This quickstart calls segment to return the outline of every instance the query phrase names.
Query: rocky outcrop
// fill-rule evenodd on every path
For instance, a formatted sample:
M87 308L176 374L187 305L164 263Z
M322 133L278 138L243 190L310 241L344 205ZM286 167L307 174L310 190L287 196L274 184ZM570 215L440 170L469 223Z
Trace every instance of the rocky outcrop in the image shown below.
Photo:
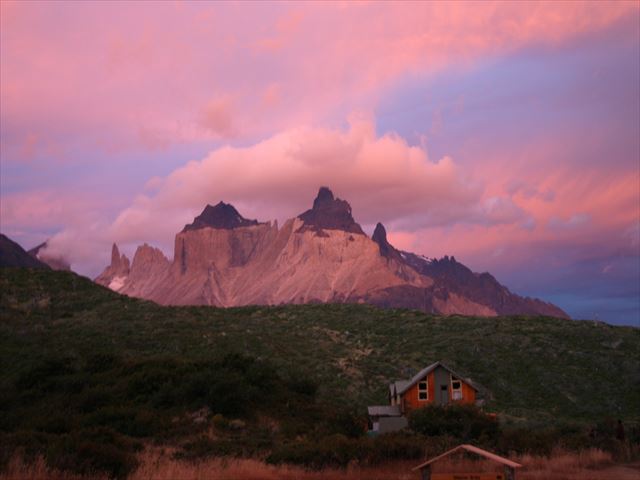
M122 290L129 275L130 267L129 259L123 254L121 255L115 242L112 247L111 262L109 266L95 279L95 282L116 291L120 291Z
M335 198L328 188L322 186L310 210L285 222L281 228L269 222L262 223L242 217L233 206L221 202L213 207L209 206L175 237L173 261L169 261L161 251L145 244L137 249L132 265L114 244L111 264L95 281L125 294L171 305L210 305L223 307L256 304L273 305L287 303L333 302L369 303L385 307L415 308L431 313L491 316L503 313L543 314L566 317L561 310L542 302L513 295L488 274L475 274L454 259L431 260L396 249L388 242L384 225L378 224L372 238L367 237L352 217L351 208L346 201Z
M306 211L297 217L304 223L299 232L308 231L314 231L320 235L324 235L324 230L339 230L356 234L365 235L359 224L355 222L352 216L351 208L348 202L334 197L332 192L326 187L321 187L311 209Z
M34 268L49 269L50 267L45 263L30 255L17 243L10 239L5 234L0 234L0 267L15 267Z
M220 229L231 229L258 225L258 221L246 219L240 215L234 207L221 201L214 206L207 205L201 214L195 218L191 224L185 225L183 231L195 230L208 227Z
M408 265L421 274L433 278L439 287L439 292L434 292L435 297L446 295L455 295L466 298L473 302L485 305L493 311L501 315L545 315L563 318L568 317L566 313L554 305L537 299L515 295L502 285L489 273L475 273L464 265L456 261L455 257L446 256L440 259L430 259L407 252L400 252Z
M396 260L397 262L404 263L404 260L401 255L399 251L392 246L388 241L385 227L381 223L377 223L376 227L373 234L372 239L379 247L380 255L386 258Z

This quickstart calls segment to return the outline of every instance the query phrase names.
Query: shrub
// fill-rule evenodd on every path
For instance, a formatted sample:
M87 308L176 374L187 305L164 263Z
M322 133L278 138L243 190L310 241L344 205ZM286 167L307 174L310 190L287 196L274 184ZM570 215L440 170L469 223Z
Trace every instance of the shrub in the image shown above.
M296 376L291 378L288 382L288 388L294 392L311 398L315 398L318 389L318 385L314 382L308 379L301 376Z
M403 460L408 459L420 459L424 457L426 440L424 437L398 432L380 435L374 438L370 441L368 459L369 463L374 464L383 463L387 461Z
M100 409L87 417L85 421L85 426L97 426L108 427L120 433L134 437L148 437L163 430L164 418L158 413L138 408L132 408L108 406Z
M454 405L446 406L428 405L428 406L415 410L409 415L409 426L414 431L429 436L439 436L448 435L465 441L476 440L482 438L486 441L497 438L499 431L499 425L495 419L487 415L476 407L469 405Z
M137 466L137 461L134 455L115 445L72 437L68 437L55 444L51 445L46 457L48 465L61 470L69 470L84 475L89 475L97 473L105 473L114 478L126 478Z
M267 463L274 464L286 463L291 464L302 465L309 468L317 469L321 469L329 467L344 467L353 460L357 460L366 456L367 450L363 442L350 439L343 435L337 434L325 437L315 441L306 441L284 444L274 450L266 459Z
M16 382L16 387L20 390L36 389L40 391L50 391L55 390L57 386L56 377L58 377L74 373L71 359L67 358L61 358L51 357L43 360L19 376Z
M356 438L360 437L365 433L367 424L367 419L358 413L350 410L341 410L334 413L327 418L328 429L331 433L344 435L349 438Z
M221 430L225 430L229 425L229 420L222 415L221 414L217 414L213 416L212 420L214 427Z
M514 452L521 454L541 455L548 456L552 451L558 438L558 432L554 429L549 428L543 429L533 429L521 427L517 428L512 428L504 430L498 441L497 446L499 450L505 453Z
M115 355L108 353L97 353L89 356L86 360L84 369L89 373L101 373L109 370L119 365L119 359Z

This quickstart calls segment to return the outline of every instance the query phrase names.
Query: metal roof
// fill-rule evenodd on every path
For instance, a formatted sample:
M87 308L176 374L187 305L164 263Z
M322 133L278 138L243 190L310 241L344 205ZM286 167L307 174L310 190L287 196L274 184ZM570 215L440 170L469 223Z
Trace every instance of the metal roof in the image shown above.
M479 389L468 379L462 377L456 373L443 363L438 361L426 367L420 371L413 377L408 381L403 381L395 382L396 384L403 383L404 385L396 391L399 394L403 394L410 388L422 379L428 374L439 366L441 366L458 379L466 383L474 389L474 390L479 391Z
M400 406L396 405L392 406L386 405L388 406L368 406L368 414L371 416L401 416Z
M513 461L497 455L469 444L462 444L413 468L412 470L419 470L449 455L461 450L465 450L484 457L491 460L513 468L520 468L522 465Z
M410 382L409 380L398 380L400 381L395 381L393 384L397 393L404 389Z

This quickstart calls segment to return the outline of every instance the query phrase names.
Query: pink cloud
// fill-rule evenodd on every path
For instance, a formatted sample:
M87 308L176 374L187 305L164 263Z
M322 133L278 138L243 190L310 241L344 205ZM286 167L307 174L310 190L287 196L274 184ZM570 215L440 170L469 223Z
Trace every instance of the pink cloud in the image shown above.
M154 152L168 149L174 143L234 141L148 184L146 189L116 219L84 217L81 210L99 209L85 193L38 191L2 196L2 224L16 230L66 226L53 242L59 249L73 250L73 241L88 246L76 256L83 258L113 239L132 245L142 241L159 242L170 250L172 236L205 205L219 200L232 201L244 215L262 219L291 217L309 206L319 185L326 184L352 203L356 218L362 223L389 222L390 238L402 247L432 256L453 253L482 261L509 262L528 246L596 243L606 238L613 245L637 245L640 195L638 173L556 165L553 159L573 157L562 145L598 141L599 131L585 140L569 130L550 135L547 143L522 146L520 155L473 147L462 153L475 164L462 166L460 157L429 159L425 145L412 146L396 134L376 135L373 119L352 117L348 130L339 127L348 111L375 111L379 97L407 78L428 78L444 70L465 71L480 63L526 49L554 49L638 15L638 2L510 2L283 4L247 7L243 4L155 3L6 2L0 4L0 112L3 162L21 162L45 155L52 160L65 159L75 143L84 142L127 162L129 150L142 147ZM447 112L467 109L469 102L463 96L432 117L432 135L446 128ZM103 162L99 155L84 155L81 163ZM574 228L551 228L556 221ZM154 154L143 161L156 162Z
M236 135L236 128L232 116L232 101L228 98L223 98L210 101L201 111L199 119L199 125L212 134L224 138L230 138Z
M148 147L153 150L159 145L145 132L162 132L166 142L227 138L239 123L246 136L262 137L302 124L317 124L355 109L373 109L382 91L408 75L431 75L448 67L467 68L482 59L508 54L522 47L543 45L550 49L579 35L605 28L626 15L638 14L637 2L558 2L542 3L521 2L321 4L280 4L275 8L254 3L251 9L244 4L154 3L2 2L1 29L1 86L2 122L22 134L3 138L4 149L11 152L12 144L32 133L46 146L63 137L81 138L98 146ZM232 103L211 103L211 99L238 98ZM277 116L263 104L277 104Z
M234 203L246 217L283 220L301 213L310 205L319 186L328 184L337 195L351 202L356 218L364 224L408 218L420 217L427 221L445 222L457 218L491 217L494 207L484 211L475 207L482 194L481 186L468 180L449 157L432 162L424 149L407 145L405 140L392 133L377 137L371 118L352 116L349 130L299 128L285 131L252 146L240 148L224 147L212 152L204 159L190 162L164 178L153 180L153 193L138 196L132 206L122 212L114 223L113 232L116 239L144 241L153 238L172 238L175 233L208 203L215 203L220 200Z
M83 273L96 271L106 262L109 244L108 223L99 212L107 199L92 192L85 192L81 195L77 192L67 192L49 189L4 195L0 204L0 230L11 238L17 240L26 250L48 240L47 255L60 256L70 260L74 268Z

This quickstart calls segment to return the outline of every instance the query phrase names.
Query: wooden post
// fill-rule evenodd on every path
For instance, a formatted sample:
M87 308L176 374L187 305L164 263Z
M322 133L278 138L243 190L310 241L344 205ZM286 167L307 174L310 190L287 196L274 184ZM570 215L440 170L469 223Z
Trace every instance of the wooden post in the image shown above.
M505 476L505 480L516 480L516 473L515 468L509 466L505 466L504 469Z
M427 465L421 469L421 480L431 480L431 465Z

